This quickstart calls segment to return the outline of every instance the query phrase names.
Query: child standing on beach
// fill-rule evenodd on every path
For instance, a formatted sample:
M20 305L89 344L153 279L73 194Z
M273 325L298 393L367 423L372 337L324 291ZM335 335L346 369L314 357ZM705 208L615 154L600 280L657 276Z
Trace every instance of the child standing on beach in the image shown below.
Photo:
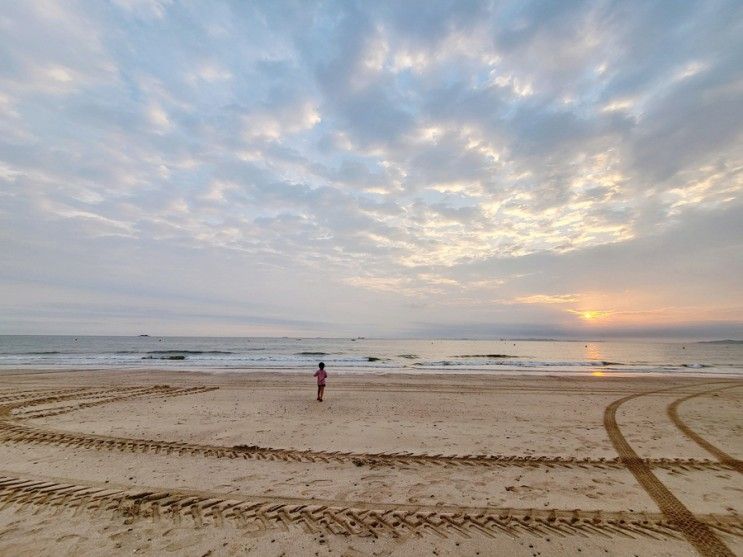
M325 364L322 362L319 363L319 369L313 374L317 379L318 390L317 393L317 400L321 402L323 401L323 395L325 387L327 374L325 370Z

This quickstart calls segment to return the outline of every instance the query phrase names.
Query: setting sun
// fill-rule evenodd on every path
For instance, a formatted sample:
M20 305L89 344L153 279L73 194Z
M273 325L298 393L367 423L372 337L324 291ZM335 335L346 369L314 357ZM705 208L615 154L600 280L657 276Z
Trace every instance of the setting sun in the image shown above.
M582 319L588 321L594 321L606 317L611 313L609 311L595 310L568 310L569 312L574 314L578 316Z

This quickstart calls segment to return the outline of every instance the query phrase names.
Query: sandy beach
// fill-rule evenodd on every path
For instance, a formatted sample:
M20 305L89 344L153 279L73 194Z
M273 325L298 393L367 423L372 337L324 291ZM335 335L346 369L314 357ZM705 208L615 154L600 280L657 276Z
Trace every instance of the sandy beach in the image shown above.
M316 402L312 375L267 373L215 374L154 371L18 372L4 372L0 380L0 555L231 555L251 551L261 555L710 555L743 553L742 381L708 378L507 377L481 376L331 375L324 403Z

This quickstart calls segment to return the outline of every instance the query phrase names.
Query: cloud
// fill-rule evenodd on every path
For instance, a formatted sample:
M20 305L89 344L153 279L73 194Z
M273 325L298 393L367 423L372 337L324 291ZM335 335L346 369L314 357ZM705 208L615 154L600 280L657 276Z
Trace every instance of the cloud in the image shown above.
M244 116L243 120L245 129L244 133L247 139L262 138L273 140L281 140L287 136L310 130L321 121L321 115L311 101L305 101L279 107L273 105L262 111L254 111Z
M531 304L560 304L573 303L577 301L577 296L569 294L555 295L536 294L534 295L517 297L514 301L518 303Z
M164 17L168 8L172 4L172 0L113 0L114 4L128 13L144 19L160 19Z
M314 5L215 3L209 7L152 0L118 0L110 4L34 2L8 5L0 18L0 280L117 291L122 283L136 285L142 295L177 287L184 297L218 286L227 303L257 296L270 304L258 317L310 321L321 313L328 332L349 330L389 335L421 330L450 332L500 330L586 333L581 311L610 312L594 323L617 331L642 330L642 322L681 331L683 323L735 323L743 320L739 248L743 157L740 3L724 0L679 6L673 3L424 2ZM183 304L184 331L206 311ZM14 312L33 305L31 291L24 291ZM155 262L164 266L157 273L144 272Z

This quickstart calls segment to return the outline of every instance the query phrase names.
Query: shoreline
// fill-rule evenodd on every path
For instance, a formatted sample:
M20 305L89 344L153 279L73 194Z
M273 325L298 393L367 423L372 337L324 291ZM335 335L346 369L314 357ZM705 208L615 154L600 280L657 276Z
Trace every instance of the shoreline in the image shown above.
M526 367L499 369L478 369L468 368L460 369L444 367L420 369L405 367L339 367L328 368L333 375L362 377L366 375L378 377L382 376L399 377L464 377L468 376L504 378L509 377L537 377L605 378L639 379L646 378L658 378L673 379L677 378L714 379L743 379L743 368L733 368L731 372L713 371L703 371L711 368L687 368L689 371L622 371L602 368L565 370L549 369L538 369ZM295 376L314 372L314 366L294 367L234 367L196 366L163 364L161 368L149 365L135 366L99 366L61 365L18 367L0 367L0 377L28 374L61 373L170 373L199 374L207 376L232 375L283 376Z

